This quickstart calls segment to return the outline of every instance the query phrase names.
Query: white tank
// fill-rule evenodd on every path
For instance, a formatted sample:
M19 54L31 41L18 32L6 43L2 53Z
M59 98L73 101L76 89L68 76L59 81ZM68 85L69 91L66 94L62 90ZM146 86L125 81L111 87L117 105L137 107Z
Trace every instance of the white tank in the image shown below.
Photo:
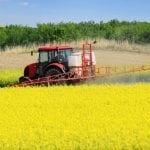
M76 53L73 53L70 57L69 55L68 62L68 66L71 67L78 67L82 66L82 53L80 52ZM94 52L92 52L92 64L95 65L96 65L96 61ZM86 52L85 55L85 59L90 60L90 52Z
M73 53L70 57L69 55L68 62L68 66L71 67L77 67L82 66L82 53L80 52L76 53Z

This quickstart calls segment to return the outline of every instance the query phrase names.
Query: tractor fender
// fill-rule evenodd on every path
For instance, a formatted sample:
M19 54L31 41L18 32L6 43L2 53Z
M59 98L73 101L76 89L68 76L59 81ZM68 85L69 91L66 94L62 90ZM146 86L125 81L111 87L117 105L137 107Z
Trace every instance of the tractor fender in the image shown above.
M65 73L64 69L64 65L62 64L57 63L54 63L50 64L47 66L46 67L44 70L45 73L47 71L51 68L56 68L62 72L63 73Z

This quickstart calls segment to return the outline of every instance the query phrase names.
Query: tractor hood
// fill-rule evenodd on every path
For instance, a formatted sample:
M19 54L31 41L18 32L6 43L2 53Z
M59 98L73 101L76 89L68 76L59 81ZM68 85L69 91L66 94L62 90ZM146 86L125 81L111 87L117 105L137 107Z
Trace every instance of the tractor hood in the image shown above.
M26 77L33 78L37 75L36 74L38 63L33 63L28 65L27 65L24 70L24 76Z

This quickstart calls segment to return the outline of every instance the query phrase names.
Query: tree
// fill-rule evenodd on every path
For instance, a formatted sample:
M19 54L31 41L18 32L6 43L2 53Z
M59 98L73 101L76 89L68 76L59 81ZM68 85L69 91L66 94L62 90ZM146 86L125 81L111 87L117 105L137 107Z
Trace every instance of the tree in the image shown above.
M5 28L2 28L1 26L0 31L0 48L3 49L4 49L7 44L7 41L6 43L7 39L7 34L5 32Z

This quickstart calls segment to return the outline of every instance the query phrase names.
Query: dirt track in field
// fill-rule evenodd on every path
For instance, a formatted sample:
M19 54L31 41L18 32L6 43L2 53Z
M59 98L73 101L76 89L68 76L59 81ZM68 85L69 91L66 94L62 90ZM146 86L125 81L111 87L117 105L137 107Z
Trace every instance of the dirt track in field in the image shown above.
M102 50L95 50L96 59L97 63L97 66L114 65L135 65L146 64L150 64L150 54L140 53L132 52L120 51ZM1 53L0 56L0 69L23 69L26 65L37 61L38 55L36 52L33 57L32 55L31 57L30 53L22 53L18 54L12 53Z
M103 50L99 50L95 51L95 53L98 67L100 65L135 65L150 64L150 54L142 53L131 52L123 51L119 51Z

